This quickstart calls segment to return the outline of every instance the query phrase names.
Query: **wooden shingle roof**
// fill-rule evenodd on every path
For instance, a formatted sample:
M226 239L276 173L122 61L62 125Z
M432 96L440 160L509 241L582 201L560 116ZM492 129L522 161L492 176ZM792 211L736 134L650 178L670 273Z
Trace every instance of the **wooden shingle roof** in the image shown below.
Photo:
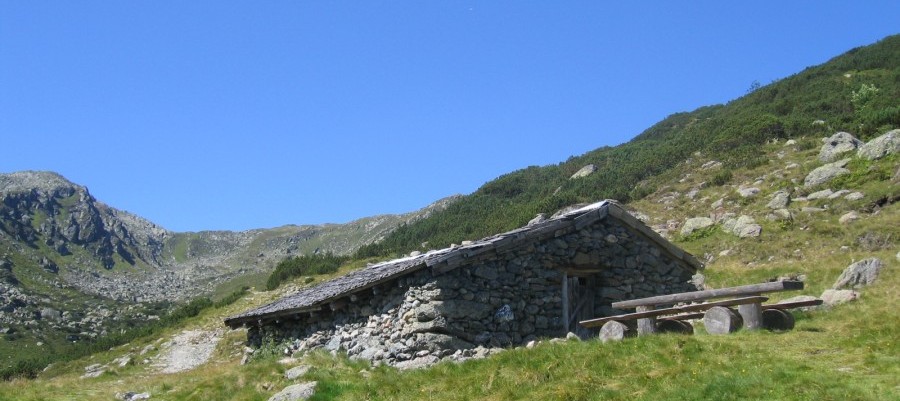
M237 327L247 323L273 319L293 314L318 311L339 299L425 268L430 268L433 274L441 274L461 266L471 264L528 244L549 238L558 237L578 230L610 215L640 233L675 258L683 261L696 269L701 269L702 265L694 257L675 246L628 213L617 203L608 200L589 205L563 214L557 217L462 245L379 263L300 291L263 306L225 319L227 326Z

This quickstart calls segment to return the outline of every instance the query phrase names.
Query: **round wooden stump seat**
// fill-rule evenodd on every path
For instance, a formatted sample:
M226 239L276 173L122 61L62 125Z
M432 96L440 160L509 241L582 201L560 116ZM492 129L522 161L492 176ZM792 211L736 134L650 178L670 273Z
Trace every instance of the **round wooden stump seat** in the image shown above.
M662 333L670 333L689 334L693 334L694 330L693 326L689 323L684 321L678 320L660 320L657 324L657 332Z
M703 318L704 326L709 334L726 334L734 332L740 329L743 325L743 321L739 313L725 307L717 306L711 308L706 311Z
M774 309L763 310L762 319L763 327L769 330L776 331L785 331L793 329L795 325L795 320L792 313L790 311Z
M602 326L600 330L599 337L602 342L614 341L618 341L627 337L636 336L636 329L624 323L616 321L609 321Z

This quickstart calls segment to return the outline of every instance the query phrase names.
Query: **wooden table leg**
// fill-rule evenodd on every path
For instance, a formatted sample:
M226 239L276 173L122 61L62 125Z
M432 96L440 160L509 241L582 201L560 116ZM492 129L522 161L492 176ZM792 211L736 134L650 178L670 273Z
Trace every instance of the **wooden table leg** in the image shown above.
M652 334L656 332L656 317L649 317L645 318L637 319L637 331L638 335ZM642 312L651 311L655 309L653 306L636 306L636 312Z
M738 306L738 311L742 318L745 330L758 330L763 327L761 303L750 303L748 304L743 304Z

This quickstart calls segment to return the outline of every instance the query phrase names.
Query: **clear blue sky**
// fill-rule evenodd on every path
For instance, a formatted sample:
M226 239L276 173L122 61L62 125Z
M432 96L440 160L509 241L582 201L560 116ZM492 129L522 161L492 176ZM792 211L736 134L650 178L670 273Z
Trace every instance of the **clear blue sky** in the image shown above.
M450 194L471 192L497 176L526 166L553 164L601 146L623 143L669 114L742 96L754 80L765 84L900 31L899 1L833 2L824 1L707 2L295 1L0 1L0 171L53 170L86 187L101 201L147 218L171 230L242 229L346 221L365 216L412 211Z

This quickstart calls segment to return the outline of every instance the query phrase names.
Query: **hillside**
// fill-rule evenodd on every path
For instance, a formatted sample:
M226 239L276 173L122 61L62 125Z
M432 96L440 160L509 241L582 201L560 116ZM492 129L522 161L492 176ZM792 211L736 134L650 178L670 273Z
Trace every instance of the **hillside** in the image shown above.
M94 198L86 187L70 182L57 173L27 171L0 175L0 331L3 335L0 345L0 363L4 369L32 353L16 352L19 347L41 343L43 356L66 352L75 343L90 342L108 334L143 326L157 320L176 304L197 297L221 297L246 285L263 285L276 264L287 256L323 253L348 254L363 245L378 240L400 224L413 222L445 207L454 197L438 201L422 210L401 215L383 215L364 218L344 224L296 225L240 232L208 231L193 233L175 233L130 213L113 208Z
M359 256L389 256L423 249L422 244L435 249L505 231L522 225L539 213L550 214L565 206L608 198L626 202L640 199L656 190L656 177L692 157L695 152L714 155L724 166L723 175L733 169L757 166L767 160L759 147L771 140L815 136L825 137L839 131L849 131L865 141L900 124L900 35L895 35L869 46L854 49L827 62L760 88L727 104L704 107L691 112L673 114L623 145L597 149L554 165L540 167L534 166L500 176L431 218L400 228L383 241L361 249ZM576 178L575 174L584 167L592 173Z
M280 364L282 349L275 345L258 352L248 364L242 364L245 330L228 331L221 323L223 318L270 301L292 287L314 284L331 276L299 279L278 291L250 293L232 304L206 308L200 315L120 347L71 362L55 364L37 378L0 383L0 400L77 399L114 398L117 392L152 393L152 399L267 399L293 381L283 378L285 369L303 363L313 367L302 379L318 381L316 399L767 399L799 400L814 399L884 400L900 398L900 349L895 339L900 323L897 304L900 224L900 161L897 154L869 158L856 149L863 145L834 134L846 130L869 144L900 126L900 36L894 36L761 88L734 102L670 116L625 145L595 150L554 166L530 167L498 178L426 219L406 224L382 241L362 248L356 256L391 255L478 238L522 225L538 213L552 213L562 206L609 197L617 198L660 233L707 262L706 279L708 286L721 287L794 276L807 282L803 294L817 296L832 285L845 267L854 261L876 257L886 265L876 283L860 290L858 301L799 315L796 329L787 333L745 332L719 337L699 333L691 337L664 335L611 344L593 341L542 344L534 348L505 351L486 359L456 364L447 362L426 370L400 371L317 352ZM203 345L210 362L171 374L171 350L182 342ZM161 253L163 259L199 254L223 258L212 244L208 248L188 246ZM830 164L836 175L823 180L810 180ZM343 267L336 275L364 265L359 259ZM20 347L38 348L33 339ZM837 149L847 141L853 147Z
M316 399L351 400L428 399L457 400L534 399L655 400L659 399L786 400L830 399L875 400L896 399L900 393L900 347L894 337L900 326L900 314L894 306L900 298L900 257L895 239L900 235L900 205L896 201L900 184L900 163L895 155L872 160L856 156L855 150L840 155L851 159L847 174L819 186L803 187L804 178L825 163L819 160L823 138L813 136L767 144L759 148L768 161L752 168L736 168L721 185L701 185L721 174L715 155L696 155L660 176L660 189L627 206L660 230L664 225L678 245L707 260L707 286L720 287L759 282L781 277L803 278L807 287L800 293L819 297L852 261L876 257L886 264L875 284L859 289L859 300L797 315L797 327L790 332L740 332L725 336L706 335L701 327L694 336L668 334L604 344L597 340L542 343L533 348L519 348L465 363L442 363L428 369L404 371L316 352L285 360L279 346L265 348L243 365L245 329L227 331L221 319L279 297L284 291L253 293L228 306L206 309L199 316L152 336L76 361L55 365L35 379L0 383L0 399L21 400L56 399L84 400L113 397L130 392L162 400L210 399L265 400L292 383L317 381ZM762 227L758 235L742 238L725 228L728 217L749 215ZM209 357L206 364L174 365L173 351L186 346ZM775 211L770 204L786 186L790 187L789 220L767 219ZM713 226L687 234L681 232L688 218L719 215ZM300 379L285 379L286 370L303 364L311 367ZM816 198L813 194L828 190L840 196ZM774 301L800 294L795 293L772 294ZM851 212L858 214L856 219L841 218ZM173 374L176 365L186 369Z

